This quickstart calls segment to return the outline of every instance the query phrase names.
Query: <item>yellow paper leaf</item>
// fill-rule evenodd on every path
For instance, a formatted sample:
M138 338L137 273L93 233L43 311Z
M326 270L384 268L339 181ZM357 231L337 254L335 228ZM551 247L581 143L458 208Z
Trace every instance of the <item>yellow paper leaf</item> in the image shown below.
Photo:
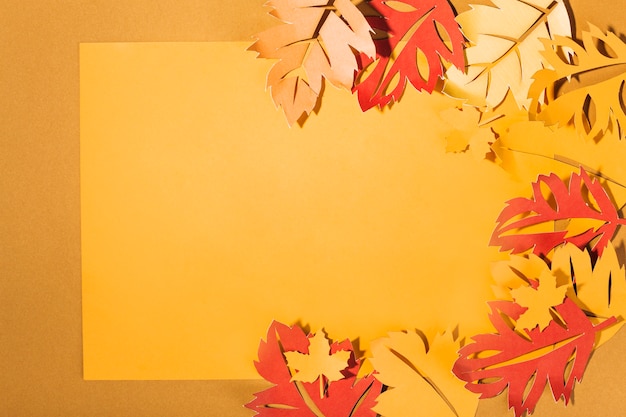
M520 106L526 106L530 103L527 97L533 74L544 66L542 57L540 53L541 45L540 39L556 35L571 36L570 18L563 1L541 0L520 1L516 0L492 0L495 6L473 5L470 10L459 15L457 19L465 36L470 42L470 47L466 49L467 63L467 73L451 67L447 72L447 80L444 87L444 92L452 96L467 99L469 104L479 107L494 107L502 102L509 89Z
M551 309L555 306L562 304L566 294L567 286L557 286L557 281L555 276L550 271L546 270L541 273L538 280L539 284L536 290L528 286L522 286L511 291L513 298L517 304L529 308L520 317L517 321L516 326L518 330L524 329L533 330L538 324L541 330L548 326L552 318L552 314L557 314Z
M372 409L384 417L404 417L408 416L441 417L474 417L478 403L478 397L464 388L464 382L454 377L450 370L457 358L457 352L460 347L459 341L449 332L435 336L429 345L425 337L415 332L390 333L388 337L373 342L372 351L374 368L379 372L374 376L390 388L378 396L376 406Z
M593 322L597 324L613 316L617 318L618 323L600 332L595 346L599 346L615 334L623 324L626 313L626 275L624 267L620 265L613 245L609 244L604 250L602 255L593 266L588 252L580 250L574 244L568 244L556 250L552 263L552 272L559 281L568 283L567 296L573 300L581 309L587 312Z
M499 261L492 264L491 271L492 276L496 284L493 288L496 298L502 300L507 300L512 301L513 297L510 291L523 287L531 285L531 280L537 280L543 274L550 271L549 266L539 257L531 253L527 256L515 255L511 255L509 260Z
M588 138L597 139L601 137L608 131L614 132L620 139L626 137L626 109L624 105L624 84L626 80L626 44L617 36L610 32L605 34L595 26L589 25L590 29L582 34L583 47L569 37L556 36L551 40L546 39L542 41L545 48L543 55L551 67L536 72L529 94L533 101L530 109L532 117L551 125L557 124L563 126L572 123L580 134ZM590 85L576 86L578 75L596 73L600 76ZM573 60L568 59L569 54L573 54ZM610 70L617 69L617 75Z
M330 352L330 344L323 332L319 331L313 337L309 339L309 353L305 354L298 352L284 352L288 367L296 373L292 377L292 381L313 382L323 375L330 382L336 381L344 378L341 372L348 366L348 361L351 354L349 351L338 351L332 354Z
M528 112L517 104L515 98L509 89L506 94L504 100L497 106L493 108L486 108L481 114L479 123L481 127L488 128L493 131L494 134L498 136L505 134L508 128L512 125L519 122L527 121L529 117Z
M355 54L362 53L370 57L375 56L375 47L371 36L372 30L362 14L350 0L335 0L330 6L327 0L271 0L266 4L274 9L271 14L286 23L264 31L258 35L258 39L249 49L258 52L259 57L279 60L268 73L267 84L276 105L282 107L290 126L302 116L310 114L318 103L318 98L322 90L324 78L336 86L351 89L358 66Z
M479 159L484 159L491 150L490 145L495 139L494 135L488 127L480 127L479 122L482 114L475 108L470 106L462 106L448 108L440 113L441 120L450 128L442 134L446 141L446 152L457 153L465 152L469 151Z

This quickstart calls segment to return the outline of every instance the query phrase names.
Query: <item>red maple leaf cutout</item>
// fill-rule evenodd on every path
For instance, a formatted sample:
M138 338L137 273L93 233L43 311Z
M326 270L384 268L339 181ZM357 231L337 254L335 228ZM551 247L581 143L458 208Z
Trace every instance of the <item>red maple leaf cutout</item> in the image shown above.
M585 170L581 168L580 174L572 174L568 186L555 174L541 175L533 185L533 198L520 197L509 200L497 219L497 225L491 237L490 245L501 247L501 251L511 250L514 255L531 249L536 255L544 255L560 244L571 242L582 249L594 239L599 238L592 245L591 249L600 255L614 234L619 224L626 224L625 220L620 218L616 208L598 180L590 178ZM595 220L602 226L589 228L580 233L571 230L532 232L524 232L523 229L559 220L571 221L576 219ZM556 207L552 207L550 203L541 193L542 184L548 187L553 196ZM587 193L595 202L595 207L585 201Z
M361 54L362 68L353 91L357 92L361 109L365 111L375 106L382 107L399 99L404 91L407 80L417 89L432 92L439 78L443 77L443 67L441 59L450 62L460 69L464 68L465 60L463 49L464 39L455 18L455 13L447 0L372 0L369 4L380 16L367 17L369 24L376 31L375 40L377 55L375 60ZM427 63L427 69L418 65L420 60ZM380 34L389 34L381 40Z
M564 324L563 326L553 321L542 331L538 326L527 332L527 338L514 331L507 322L506 316L516 321L526 309L510 301L495 301L489 303L491 310L490 319L499 334L484 334L473 337L474 343L464 346L459 352L459 356L453 368L454 375L467 382L466 387L470 391L481 394L480 399L494 397L508 387L508 396L509 408L514 408L515 416L520 417L525 412L532 413L547 383L550 387L555 401L562 397L566 405L571 396L575 381L581 381L587 363L593 350L596 333L617 322L613 316L595 327L589 320L581 309L567 297L564 303L555 307ZM571 360L571 367L567 366Z
M351 342L347 339L342 342L333 342L330 346L330 355L340 351L351 351L347 369L341 371L345 378L328 383L324 395L320 396L319 382L310 383L292 380L292 375L288 367L283 353L291 351L308 354L309 340L313 335L306 335L300 327L296 326L291 327L274 321L269 328L266 339L261 341L258 351L259 359L255 364L258 372L264 378L276 385L266 390L255 394L255 399L245 406L256 411L258 416L265 417L375 417L376 413L371 410L383 385L371 375L359 379L355 378L361 365L360 359L356 359Z

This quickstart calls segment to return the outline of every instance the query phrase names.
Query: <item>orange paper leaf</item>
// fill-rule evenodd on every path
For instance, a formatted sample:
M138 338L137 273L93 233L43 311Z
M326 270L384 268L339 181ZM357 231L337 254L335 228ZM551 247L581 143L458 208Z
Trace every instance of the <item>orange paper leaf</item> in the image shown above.
M371 35L371 29L362 13L348 0L269 0L268 5L274 9L271 14L285 23L259 34L258 39L249 49L259 53L259 57L279 60L272 68L268 75L267 84L276 105L282 107L290 125L312 112L318 102L325 78L336 86L351 89L354 83L355 74L358 69L357 54L373 57L375 53L375 47Z

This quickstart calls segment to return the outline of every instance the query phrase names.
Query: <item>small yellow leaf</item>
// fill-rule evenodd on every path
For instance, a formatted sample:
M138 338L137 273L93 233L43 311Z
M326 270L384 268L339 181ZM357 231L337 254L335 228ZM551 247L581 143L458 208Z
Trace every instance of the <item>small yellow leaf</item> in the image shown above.
M390 388L378 396L377 405L372 409L383 417L430 416L445 417L474 417L478 403L478 397L464 388L464 382L456 378L450 371L457 358L457 351L461 347L459 341L454 338L451 331L437 335L428 346L424 336L414 332L389 333L389 337L375 341L372 346L372 362L377 373L375 377Z
M531 330L537 326L542 330L547 327L552 319L552 315L551 311L552 307L562 304L565 298L567 286L557 286L557 279L550 271L546 270L541 273L538 280L539 282L537 289L527 286L520 287L511 291L513 298L517 304L528 308L520 317L517 321L516 325L516 329L520 330L525 329Z
M513 301L511 291L523 287L531 286L531 280L537 280L543 274L550 271L548 265L539 257L531 253L527 256L511 255L509 260L501 261L493 263L491 269L491 273L496 285L493 289L497 299Z
M313 382L323 375L330 382L336 381L344 378L341 372L348 366L348 361L351 354L349 351L338 351L334 353L330 354L330 343L322 331L316 333L313 337L309 339L309 353L305 354L298 352L284 352L288 367L296 373L292 377L292 381Z

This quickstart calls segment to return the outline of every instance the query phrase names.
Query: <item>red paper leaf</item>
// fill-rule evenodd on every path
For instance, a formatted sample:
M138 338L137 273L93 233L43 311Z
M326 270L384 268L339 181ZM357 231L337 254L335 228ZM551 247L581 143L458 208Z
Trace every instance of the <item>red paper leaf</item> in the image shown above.
M626 224L619 216L616 208L611 201L602 185L595 179L591 179L582 167L580 174L572 174L568 186L555 174L539 176L537 182L533 183L533 198L520 197L509 200L497 220L497 225L491 237L490 245L501 247L501 251L511 250L514 255L531 249L536 255L544 255L560 244L570 242L582 249L595 238L599 238L590 248L600 255L613 236L619 224ZM560 220L572 220L574 219L597 220L603 224L598 228L591 227L579 233L568 230L524 233L522 229ZM554 198L557 208L553 208L543 195L541 190L542 184L548 187ZM588 191L590 198L594 200L597 207L593 207L585 201L584 187Z
M516 321L526 309L510 301L496 301L490 303L491 310L490 319L499 334L484 334L473 337L474 343L464 346L459 352L459 357L453 368L454 375L467 382L466 387L470 391L481 394L480 398L488 398L500 394L507 386L509 407L514 409L516 417L521 417L525 411L532 413L547 383L550 387L556 401L562 397L566 405L571 396L575 381L581 381L587 363L593 350L596 332L617 322L614 316L594 327L581 309L567 297L565 302L555 308L563 322L565 328L553 321L542 331L537 327L527 332L527 338L514 331L507 322L507 317ZM571 359L571 367L567 367Z
M274 321L268 331L266 341L261 341L258 352L259 360L255 365L260 375L276 385L255 395L256 399L245 405L263 417L317 417L330 416L375 417L376 413L371 410L383 386L372 375L359 379L355 378L362 362L355 357L351 341L335 342L330 345L330 355L340 351L351 351L348 367L342 372L345 378L329 383L323 380L327 385L323 396L320 395L320 380L313 383L291 381L292 376L282 352L295 351L305 354L309 353L309 340L313 335L306 335L301 328L296 326L290 327Z
M363 111L376 106L382 107L400 98L405 88L407 80L417 89L432 92L438 80L443 74L442 58L460 69L464 68L465 60L463 50L464 38L455 19L454 11L446 0L373 0L369 3L381 16L368 17L368 22L377 33L375 40L377 55L375 61L365 55L361 56L363 62L361 76L357 76L357 84L354 89L358 94L359 103ZM428 67L421 70L418 65L418 53L428 62ZM388 33L387 37L380 39L381 34Z

